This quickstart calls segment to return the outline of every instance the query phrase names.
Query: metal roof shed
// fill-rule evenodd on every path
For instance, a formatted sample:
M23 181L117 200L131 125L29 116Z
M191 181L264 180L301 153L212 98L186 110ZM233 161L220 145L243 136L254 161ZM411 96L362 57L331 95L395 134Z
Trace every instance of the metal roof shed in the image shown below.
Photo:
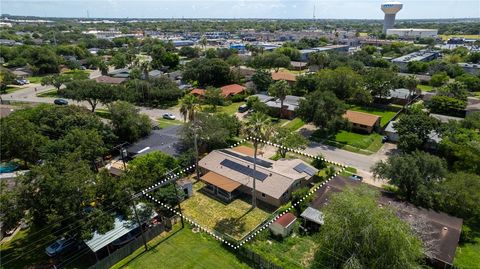
M307 207L301 214L300 216L305 219L311 221L320 225L323 225L324 223L323 213L320 211L316 209L311 207Z
M91 239L85 242L87 245L94 253L101 249L105 247L117 239L128 233L133 230L140 226L136 222L132 222L128 220L124 220L119 215L115 219L114 228L104 234L100 234L96 231Z

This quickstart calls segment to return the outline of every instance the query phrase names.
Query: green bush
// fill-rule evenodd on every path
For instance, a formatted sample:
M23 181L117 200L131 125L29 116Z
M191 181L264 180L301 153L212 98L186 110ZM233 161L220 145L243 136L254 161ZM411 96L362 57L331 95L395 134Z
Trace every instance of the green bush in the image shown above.
M466 225L462 225L462 229L460 237L460 242L463 243L468 243L473 242L475 237L473 232L471 228L470 227Z

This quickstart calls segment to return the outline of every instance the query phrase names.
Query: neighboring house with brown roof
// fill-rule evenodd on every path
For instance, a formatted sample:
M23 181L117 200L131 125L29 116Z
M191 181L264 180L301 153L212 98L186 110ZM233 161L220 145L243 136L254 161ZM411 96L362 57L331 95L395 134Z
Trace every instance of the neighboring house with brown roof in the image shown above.
M257 157L256 173L253 172L253 158L242 148L241 150L229 149L214 150L200 160L199 165L203 175L200 179L207 184L204 190L224 201L229 202L241 194L252 195L253 182L252 175L254 175L256 184L256 198L272 206L277 207L287 202L290 198L292 191L306 185L318 171L318 170L299 159L282 159L274 161Z
M192 90L191 89L190 94L191 94L198 97L206 95L205 94L205 90L203 89L196 88Z
M353 130L354 129L369 133L379 128L380 124L380 121L381 117L376 115L366 113L357 111L347 110L343 117L351 123L352 123Z
M233 84L229 85L226 85L220 88L221 92L222 90L222 95L227 98L235 95L245 93L246 87L243 86L238 84ZM195 88L190 93L198 97L204 96L207 90L203 89Z
M246 87L243 86L238 84L229 84L231 85L226 85L220 88L222 90L222 94L226 97L234 96L235 95L245 93Z
M119 78L107 76L100 76L93 79L98 83L111 84L117 85L122 83L126 81L128 79L124 78Z
M275 81L282 80L287 81L289 85L293 85L296 81L296 75L288 72L277 71L279 72L273 72L272 75L272 79Z
M427 227L428 230L423 229L422 236L422 240L428 240L430 246L426 251L425 255L429 258L434 266L438 268L448 268L452 265L456 250L460 237L463 221L462 219L454 217L444 213L422 208L395 198L393 194L373 186L354 180L340 176L337 176L329 181L316 191L314 195L314 199L306 210L300 215L304 216L307 210L321 213L322 208L327 204L332 194L340 192L347 188L363 185L367 186L373 189L379 190L381 194L378 201L380 207L391 207L398 217L411 225ZM318 224L323 224L323 214L321 216Z

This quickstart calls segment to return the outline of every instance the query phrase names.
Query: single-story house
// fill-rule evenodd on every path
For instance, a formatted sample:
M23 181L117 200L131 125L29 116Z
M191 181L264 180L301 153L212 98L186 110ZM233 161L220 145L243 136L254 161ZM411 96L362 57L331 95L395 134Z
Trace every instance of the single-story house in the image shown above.
M284 114L283 116L287 118L292 119L295 117L295 110L299 107L299 103L300 101L303 97L294 96L290 95L287 95L285 99L283 104L284 110ZM266 105L272 109L274 109L279 111L280 109L281 103L279 99L273 99L265 102Z
M180 128L181 127L178 125L173 126L157 130L152 130L152 133L148 136L130 145L127 149L128 158L134 158L132 157L143 155L155 151L161 151L165 153L175 157L181 154L178 147L179 138L177 133Z
M108 75L115 78L129 78L130 74L130 69L126 68L119 68L121 69L116 69L108 72Z
M448 123L450 121L461 121L465 119L463 118L450 116L438 114L430 113L429 116L434 118L438 120L443 123Z
M148 78L152 79L161 77L163 74L163 72L159 70L155 70L157 69L153 70L152 70L148 72ZM143 74L142 75L143 77Z
M111 84L117 85L122 83L126 81L128 79L124 78L118 77L102 76L100 76L93 79L98 83Z
M289 235L293 229L296 219L297 219L295 215L289 212L276 219L271 225L270 223L269 228L274 235L285 237Z
M253 97L257 97L258 98L260 102L266 103L267 102L275 99L275 97L270 96L266 94L255 94L250 96L246 99Z
M357 111L347 110L343 117L351 123L352 123L353 130L354 129L368 133L372 133L373 131L378 129L380 125L380 121L381 117L376 115L366 113Z
M399 135L395 128L394 129L394 124L399 121L398 120L394 121L390 121L384 130L384 134L387 136L389 141L392 142L398 142L399 140ZM436 131L432 131L429 135L429 141L428 141L426 146L429 148L436 148L437 144L441 141L441 139L439 135Z
M245 93L246 89L246 87L238 84L230 84L232 85L227 85L220 88L223 96L227 98L235 95ZM204 96L207 90L203 89L196 88L191 91L190 90L190 94L200 97Z
M387 100L391 103L397 104L404 105L410 102L417 94L416 92L410 92L410 90L403 88L397 88L399 89L394 89L389 91L389 96L385 98L381 98Z
M387 192L379 188L354 180L340 176L337 176L329 181L316 191L314 195L314 200L310 203L309 207L322 211L322 209L328 202L332 193L338 193L347 188L359 186L363 184L379 191L381 194L378 200L379 207L390 207L396 214L399 218L412 225L421 221L429 228L427 232L421 236L423 240L428 240L429 244L428 255L426 254L434 267L439 268L448 268L452 265L456 250L460 237L463 221L462 219L451 216L447 214L429 209L422 208L395 198L392 193Z
M243 150L243 146L238 148L214 150L200 160L199 165L203 174L200 179L206 184L205 191L226 202L230 202L236 197L243 194L248 195L252 195L253 182L252 177L255 178L256 188L255 198L271 206L277 207L287 202L290 198L292 192L301 187L306 186L317 173L319 171L303 161L299 159L282 159L274 161L261 157L257 157L256 173L253 170L253 156L247 151Z
M229 84L231 85L226 85L221 87L220 89L222 90L222 94L226 97L234 96L235 95L245 93L246 89L246 87L238 84Z
M293 85L296 81L296 75L288 72L277 71L279 72L272 72L272 79L275 81L281 80L288 81L286 82L290 85Z
M12 74L17 78L24 79L28 77L29 75L30 77L30 73L24 71L18 70L14 70L13 72L12 70Z
M307 63L305 62L293 61L292 60L290 64L294 70L302 70L307 69Z

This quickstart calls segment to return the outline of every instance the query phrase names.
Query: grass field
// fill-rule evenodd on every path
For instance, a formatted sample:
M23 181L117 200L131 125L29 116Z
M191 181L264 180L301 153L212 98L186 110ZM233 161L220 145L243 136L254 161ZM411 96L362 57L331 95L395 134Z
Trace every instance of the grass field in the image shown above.
M270 238L262 239L264 238L258 238L247 245L247 247L262 256L285 269L294 269L309 268L311 262L314 256L315 250L318 246L315 242L314 236L301 236L297 234L288 237L280 241L276 239ZM267 229L265 232L270 233Z
M454 265L461 269L471 269L478 268L480 261L480 227L476 228L476 230L473 226L471 231L475 233L474 237L473 242L462 244L462 243L457 247L456 254L454 261Z
M169 233L165 233L156 238L148 243L150 247L149 251L143 253L143 247L112 267L112 269L124 268L133 269L154 269L161 268L168 269L173 268L177 269L186 268L211 268L234 269L246 269L250 267L237 259L235 255L230 252L220 245L220 243L204 233L193 233L187 225L184 229L177 227Z
M251 204L240 199L236 199L229 203L225 204L198 191L205 185L203 182L196 182L194 185L194 195L181 203L183 214L197 221L201 225L218 232L226 234L238 240L242 238L246 235L270 216L270 212L265 211L257 207L251 211Z
M397 113L394 111L392 111L384 109L372 107L365 107L353 106L348 109L355 111L367 113L377 115L382 117L381 120L380 124L382 127L386 125L394 116Z
M58 94L57 90L55 89L50 89L48 90L43 92L35 95L38 97L49 97L53 98L60 97Z
M226 106L224 106L218 107L218 112L221 112L226 113L230 115L234 115L237 111L238 113L238 109L241 105L246 104L243 102L236 102Z
M7 86L6 91L5 93L1 93L4 94L9 94L21 89L26 88L23 86Z
M342 130L336 134L332 136L328 137L321 136L318 132L314 132L310 138L311 140L339 148L350 151L363 154L368 155L372 154L378 151L382 146L382 135L377 133L367 134L363 134Z
M0 262L0 268L50 268L52 264L52 259L45 254L45 247L52 243L57 239L49 229L40 230L40 231L33 228L27 228L27 229L19 231L12 240L6 243L2 243L0 246L1 257ZM71 264L66 264L65 268L87 268L89 264L89 259L73 259ZM74 251L62 257L64 261L76 256Z
M443 38L441 39L445 41L453 37L462 37L468 39L480 39L480 35L468 35L462 34L458 34L456 35L439 35L439 37Z
M433 87L429 85L424 85L421 84L417 85L417 88L423 91L424 91L428 92L433 91Z
M164 128L176 125L180 125L184 123L183 122L178 120L169 120L161 118L158 118L157 120L159 127L163 129Z
M302 127L305 123L300 118L296 118L292 120L283 127L285 127L291 130L291 131L295 131Z

